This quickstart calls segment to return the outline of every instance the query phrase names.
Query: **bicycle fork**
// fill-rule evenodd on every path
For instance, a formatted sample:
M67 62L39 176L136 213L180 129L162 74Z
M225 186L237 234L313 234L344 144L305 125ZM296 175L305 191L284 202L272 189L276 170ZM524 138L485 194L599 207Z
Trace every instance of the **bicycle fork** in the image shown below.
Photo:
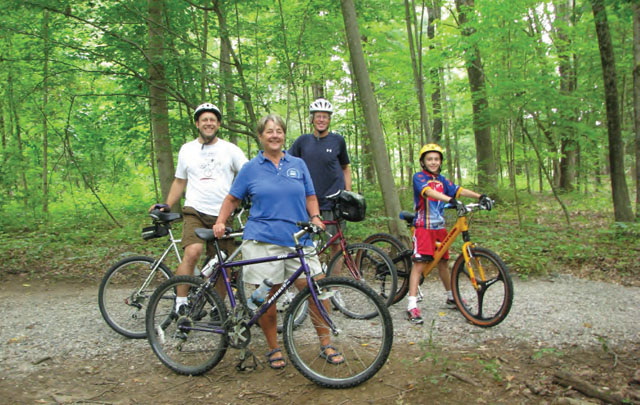
M469 273L469 277L475 289L477 290L479 289L478 284L473 268L471 264L471 260L475 260L475 257L473 256L472 249L473 245L472 242L465 242L463 245L462 250L465 261L465 264ZM480 279L480 280L485 281L485 276L484 271L480 262L476 260L477 267Z

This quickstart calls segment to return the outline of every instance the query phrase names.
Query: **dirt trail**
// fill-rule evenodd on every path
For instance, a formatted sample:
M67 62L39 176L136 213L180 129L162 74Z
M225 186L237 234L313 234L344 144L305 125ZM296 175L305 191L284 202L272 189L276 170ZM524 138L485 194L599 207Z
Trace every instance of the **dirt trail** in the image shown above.
M97 308L97 287L56 283L26 283L16 279L3 281L0 300L3 316L0 320L0 403L107 403L111 404L188 402L193 403L341 403L532 403L551 402L561 396L586 397L555 382L554 375L564 371L594 386L605 394L618 395L631 401L640 399L640 288L585 281L568 276L552 280L516 281L514 306L506 321L495 328L481 329L468 324L454 311L442 309L441 288L436 282L425 285L426 300L420 303L426 320L423 327L412 327L403 319L404 302L392 307L396 337L390 360L376 376L360 387L339 391L319 388L305 379L291 366L279 372L263 367L251 373L239 373L234 369L237 351L229 351L222 363L203 377L185 377L176 375L159 363L144 340L128 340L111 331L102 319ZM257 340L253 351L260 354L263 350Z

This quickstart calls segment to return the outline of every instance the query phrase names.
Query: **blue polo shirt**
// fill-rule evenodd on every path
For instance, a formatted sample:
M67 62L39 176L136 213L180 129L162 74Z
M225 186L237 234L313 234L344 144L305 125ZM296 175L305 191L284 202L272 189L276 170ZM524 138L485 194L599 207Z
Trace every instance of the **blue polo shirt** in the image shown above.
M285 151L277 167L259 151L258 155L243 166L233 183L230 190L230 194L239 200L249 196L251 200L251 208L243 234L243 240L254 240L284 246L295 246L292 235L300 229L295 222L309 220L309 216L306 206L306 196L315 195L313 183L307 167L302 159L291 156ZM303 245L311 245L311 240L307 237L302 240Z
M443 175L439 174L435 176L424 170L414 174L413 179L414 205L414 210L416 214L412 225L417 228L436 229L445 229L444 209L446 202L431 198L426 197L423 193L426 188L430 188L451 197L458 197L461 190L461 188L445 178Z

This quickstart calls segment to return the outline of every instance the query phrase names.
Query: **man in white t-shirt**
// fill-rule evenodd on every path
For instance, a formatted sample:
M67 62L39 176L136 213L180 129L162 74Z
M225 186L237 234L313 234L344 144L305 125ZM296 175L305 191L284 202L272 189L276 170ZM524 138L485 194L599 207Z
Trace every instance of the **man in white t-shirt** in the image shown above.
M183 216L184 220L182 242L184 253L183 261L178 267L176 275L193 275L193 270L203 250L204 242L193 233L196 228L211 228L216 221L222 203L229 191L234 178L247 159L241 149L235 145L217 137L221 122L221 111L212 103L203 103L194 110L194 121L199 133L198 138L183 145L179 152L175 177L164 205L155 205L151 207L166 210L178 202L186 188ZM176 301L176 313L186 302L186 292L178 289ZM233 240L219 242L221 249L231 252ZM210 255L214 253L208 245Z

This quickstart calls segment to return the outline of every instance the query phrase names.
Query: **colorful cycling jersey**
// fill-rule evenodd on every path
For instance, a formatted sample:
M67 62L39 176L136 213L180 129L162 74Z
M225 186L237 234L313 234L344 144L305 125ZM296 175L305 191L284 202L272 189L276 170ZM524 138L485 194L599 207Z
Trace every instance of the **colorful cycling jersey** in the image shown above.
M434 229L445 229L444 208L446 202L426 197L423 193L427 187L451 197L458 197L462 188L449 181L442 175L433 175L425 171L414 173L413 180L414 202L414 210L416 214L412 225L417 228Z

